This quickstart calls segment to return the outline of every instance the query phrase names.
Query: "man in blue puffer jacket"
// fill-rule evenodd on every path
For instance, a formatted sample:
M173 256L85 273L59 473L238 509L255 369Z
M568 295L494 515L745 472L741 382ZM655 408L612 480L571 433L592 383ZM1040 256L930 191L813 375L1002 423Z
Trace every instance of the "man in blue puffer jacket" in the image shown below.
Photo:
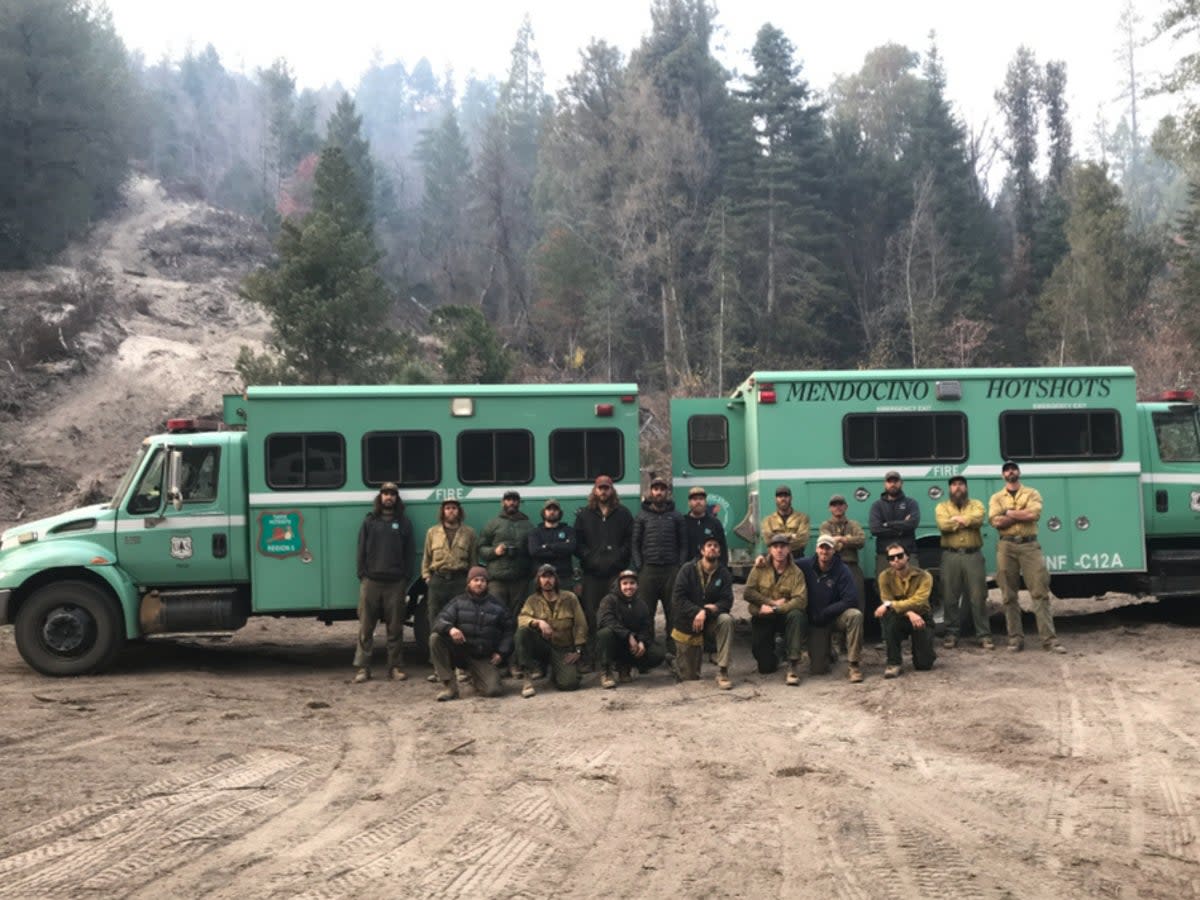
M811 625L831 628L845 632L849 665L848 679L852 683L861 683L862 675L860 666L863 628L863 616L858 607L856 586L851 572L838 553L835 539L829 535L822 535L818 538L815 557L803 557L796 562L805 575L808 598L808 616Z

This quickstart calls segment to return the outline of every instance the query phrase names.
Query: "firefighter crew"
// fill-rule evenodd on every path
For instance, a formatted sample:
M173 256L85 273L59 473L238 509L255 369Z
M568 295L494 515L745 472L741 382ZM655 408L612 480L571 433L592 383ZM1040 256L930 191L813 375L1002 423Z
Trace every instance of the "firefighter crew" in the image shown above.
M390 679L401 681L408 677L403 670L402 651L403 626L406 615L406 592L411 579L411 566L414 556L413 528L407 517L395 483L385 481L374 500L373 509L367 513L360 528L357 545L357 573L360 583L358 610L359 629L354 664L356 671L354 683L369 681L375 629L380 619L386 623L388 675Z
M1023 650L1023 628L1018 597L1020 581L1022 576L1030 593L1040 639L1045 650L1061 653L1067 652L1057 638L1049 601L1049 575L1037 536L1037 524L1044 506L1039 491L1021 484L1019 464L1010 460L1003 463L1002 472L1006 486L991 496L988 509L989 522L998 530L996 578L1002 592L1008 639L1008 650L1015 652Z
M431 634L440 611L453 599L466 591L467 574L477 557L477 537L475 531L464 523L465 514L460 502L452 497L442 501L439 513L439 523L428 529L425 539L421 573L427 587L426 602ZM436 681L436 675L431 675L428 680Z
M760 529L761 537L764 544L768 544L774 534L789 534L792 556L797 558L803 555L810 535L811 526L809 516L792 508L792 491L787 485L781 485L776 488L775 495L776 511L763 518Z
M861 524L847 517L848 503L842 494L833 494L828 503L830 517L819 526L819 535L830 535L835 541L834 547L848 570L855 584L858 610L865 612L865 597L864 578L859 561L859 552L865 547L866 534Z
M536 692L531 675L536 668L550 669L554 684L559 690L570 691L580 687L581 675L578 663L588 636L587 621L577 596L572 592L559 589L557 573L553 565L547 563L539 567L537 574L538 590L526 599L519 615L515 640L518 664L525 674L522 697L531 698Z
M502 660L512 652L514 623L506 607L487 592L487 570L481 566L474 566L469 570L466 590L452 599L438 614L429 639L430 657L435 670L434 678L442 683L442 689L437 696L437 701L449 701L459 698L459 688L453 672L456 668L465 672L481 697L496 697L502 692L499 667Z
M720 565L720 545L715 537L706 540L702 546L700 558L682 565L675 581L671 604L672 618L671 636L676 644L676 675L681 680L699 680L705 636L715 639L718 670L716 681L718 689L729 690L732 686L728 671L730 662L733 627L731 612L733 600L732 579L729 569Z
M616 589L603 598L599 607L597 645L599 661L602 668L601 688L612 689L631 680L631 670L635 667L643 674L663 663L664 653L654 644L648 609L638 596L638 574L632 570L623 570L618 576ZM614 667L618 677L613 677Z
M982 648L989 650L994 649L986 607L987 595L986 570L982 553L982 527L986 512L982 501L968 497L968 481L961 473L951 477L948 482L949 497L935 506L935 519L941 535L942 552L940 574L941 595L945 619L944 648L957 647L961 631L962 608L966 604L974 624L975 636Z

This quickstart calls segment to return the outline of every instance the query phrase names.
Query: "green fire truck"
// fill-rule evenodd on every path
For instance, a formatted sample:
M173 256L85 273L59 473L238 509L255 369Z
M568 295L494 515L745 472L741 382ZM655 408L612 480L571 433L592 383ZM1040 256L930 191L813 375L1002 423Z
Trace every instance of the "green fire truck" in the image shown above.
M1039 490L1045 500L1039 535L1055 591L1067 597L1117 590L1169 596L1200 593L1200 428L1191 392L1173 392L1154 402L1137 402L1134 370L1115 367L825 372L757 372L745 380L729 397L671 401L672 451L677 499L682 500L692 485L703 485L729 532L733 562L744 569L763 548L757 526L761 516L773 510L774 488L785 483L792 489L794 507L811 515L814 537L833 493L847 497L850 517L867 526L871 504L881 494L885 472L899 470L906 494L921 504L921 525L917 535L922 565L937 567L939 539L932 508L943 498L950 475L966 475L972 496L985 500L1002 486L1000 463L1009 458L1021 464L1022 480ZM985 554L994 562L996 533L985 526ZM873 576L874 546L869 536L863 572Z
M169 420L167 433L146 438L111 501L18 526L0 535L0 623L13 622L18 650L31 667L48 675L75 675L103 669L125 642L149 635L236 630L254 615L314 617L326 621L355 618L357 599L355 556L358 529L382 482L396 481L418 540L435 523L442 499L458 498L475 529L498 512L504 491L518 489L534 522L545 499L559 498L568 518L585 499L597 474L608 474L627 498L636 498L639 486L639 404L634 384L598 385L310 387L260 387L226 399L222 423ZM427 634L426 617L418 607L413 618L419 644ZM409 596L418 603L423 591L419 581Z

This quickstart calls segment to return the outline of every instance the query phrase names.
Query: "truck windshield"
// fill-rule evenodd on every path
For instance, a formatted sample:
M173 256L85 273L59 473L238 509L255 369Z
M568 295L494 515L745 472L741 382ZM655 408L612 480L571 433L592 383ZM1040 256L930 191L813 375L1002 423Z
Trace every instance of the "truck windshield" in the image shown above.
M1164 462L1200 462L1200 425L1195 408L1188 407L1180 410L1172 409L1166 412L1157 412L1153 414L1153 421L1160 459Z
M106 508L114 509L119 508L122 499L125 495L149 448L148 444L143 443L134 459L120 481L112 498Z

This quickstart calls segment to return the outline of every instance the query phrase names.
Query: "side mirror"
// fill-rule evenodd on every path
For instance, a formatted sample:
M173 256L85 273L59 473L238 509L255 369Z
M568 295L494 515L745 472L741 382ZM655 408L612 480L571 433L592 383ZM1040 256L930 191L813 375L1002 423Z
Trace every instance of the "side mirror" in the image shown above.
M180 483L182 464L182 452L178 450L168 450L166 478L166 498L177 512L182 508L182 495Z

